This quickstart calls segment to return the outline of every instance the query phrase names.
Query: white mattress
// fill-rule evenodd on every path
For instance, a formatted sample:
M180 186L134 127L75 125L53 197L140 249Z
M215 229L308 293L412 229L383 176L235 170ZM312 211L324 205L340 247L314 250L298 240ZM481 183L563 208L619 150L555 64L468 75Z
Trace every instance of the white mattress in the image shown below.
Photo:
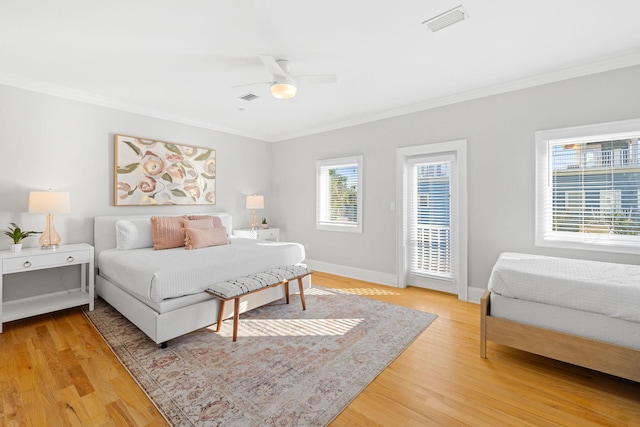
M508 298L495 294L491 294L491 316L506 319L525 324L610 343L640 350L640 323L612 317L601 314L516 299Z
M305 257L304 247L298 243L270 242L239 238L231 238L232 244L192 250L181 248L163 250L155 250L149 248L121 251L114 249L103 250L99 256L100 274L116 284L137 296L157 302L167 299L203 292L207 287L215 283L258 272L287 265L301 263Z
M502 253L495 265L489 280L489 289L492 293L515 299L525 300L595 313L640 323L640 266L569 259L514 253Z

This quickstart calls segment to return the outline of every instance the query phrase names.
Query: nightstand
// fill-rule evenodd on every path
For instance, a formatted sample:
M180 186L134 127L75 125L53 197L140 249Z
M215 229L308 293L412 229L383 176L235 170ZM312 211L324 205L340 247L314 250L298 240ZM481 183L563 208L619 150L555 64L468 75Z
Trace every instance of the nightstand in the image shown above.
M279 236L280 232L279 228L269 228L267 229L239 229L233 230L233 235L239 237L254 239L262 240L279 241Z
M94 250L93 246L86 244L61 245L57 250L43 250L39 248L29 248L17 253L9 251L0 251L0 332L2 332L2 323L72 307L89 304L89 311L94 309ZM7 301L3 301L3 276L10 274L14 274L37 270L58 268L71 265L81 265L80 287L68 289L63 285L58 289L41 294Z

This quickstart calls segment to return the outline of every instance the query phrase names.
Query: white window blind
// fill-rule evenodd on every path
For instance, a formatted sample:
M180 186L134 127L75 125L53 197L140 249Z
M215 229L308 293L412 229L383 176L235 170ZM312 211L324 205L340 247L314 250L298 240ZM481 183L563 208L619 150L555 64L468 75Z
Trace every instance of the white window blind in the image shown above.
M452 279L452 240L451 217L452 210L451 201L451 161L447 156L436 159L431 158L427 161L421 159L409 160L409 225L408 229L409 239L409 266L410 274L418 276L430 276L445 279Z
M615 123L575 129L579 136L571 135L573 129L537 132L538 153L537 220L536 244L546 246L572 247L636 253L640 251L640 213L638 199L640 188L640 121L636 121L637 130L618 132L599 133L599 131L616 129ZM627 128L630 122L622 122Z
M362 233L362 156L317 161L317 189L316 212L316 228L322 230L353 232Z

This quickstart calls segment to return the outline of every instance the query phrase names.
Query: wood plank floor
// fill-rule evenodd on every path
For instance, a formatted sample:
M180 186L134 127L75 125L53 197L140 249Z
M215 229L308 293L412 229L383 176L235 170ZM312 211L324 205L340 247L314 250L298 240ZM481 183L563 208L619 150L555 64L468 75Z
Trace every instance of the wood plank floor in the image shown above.
M640 426L640 384L489 343L487 361L479 358L479 305L459 301L453 296L416 288L398 289L316 272L313 279L316 284L343 289L353 293L437 314L439 318L337 417L330 426L428 426L432 425L523 426L561 425L566 426ZM8 323L0 337L0 426L165 426L166 422L109 349L78 308Z

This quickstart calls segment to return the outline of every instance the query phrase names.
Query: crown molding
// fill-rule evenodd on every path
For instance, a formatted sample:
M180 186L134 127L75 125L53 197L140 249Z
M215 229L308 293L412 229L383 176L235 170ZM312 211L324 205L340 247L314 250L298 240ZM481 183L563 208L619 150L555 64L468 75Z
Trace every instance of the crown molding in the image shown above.
M0 84L76 101L90 104L112 109L164 120L239 136L266 141L263 135L258 135L216 125L211 123L199 121L133 104L74 89L45 82L5 73L0 73Z
M364 116L354 119L330 124L295 133L281 135L274 139L274 142L287 140L345 128L432 109L458 103L523 89L599 73L640 65L640 51L609 58L587 64L567 68L526 78L447 96L404 107L398 108Z
M399 108L367 115L354 119L337 122L288 134L272 135L257 134L220 126L207 122L199 121L134 104L37 80L0 72L0 84L14 87L81 102L192 126L268 142L278 142L331 131L400 116L471 100L575 78L633 66L640 64L640 52L629 53L559 70L509 82L490 86Z

